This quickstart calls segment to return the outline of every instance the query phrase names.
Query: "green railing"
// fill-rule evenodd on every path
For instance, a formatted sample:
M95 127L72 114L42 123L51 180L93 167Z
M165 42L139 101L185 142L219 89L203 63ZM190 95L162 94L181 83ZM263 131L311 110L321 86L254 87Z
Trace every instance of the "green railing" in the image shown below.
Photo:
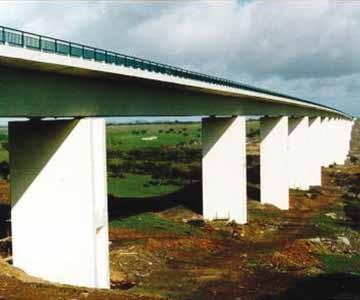
M85 59L138 69L146 70L152 72L164 74L216 84L233 87L250 88L250 87L236 82L187 70L180 68L139 58L92 47L79 44L58 39L39 35L14 29L2 26L0 26L0 43L5 43L9 45L39 50L41 51L76 57L81 57Z
M230 81L207 75L196 72L192 72L187 70L155 62L148 60L113 52L62 40L17 30L11 28L0 26L0 43L5 43L9 45L33 49L46 52L76 57L81 57L85 59L138 69L185 78L193 79L211 83L221 84L230 86L231 85L235 86L235 82L231 83Z
M0 26L0 43L20 47L38 50L40 51L81 58L121 66L144 70L157 73L166 74L172 76L200 81L208 83L221 85L234 88L239 88L262 93L274 96L284 97L290 99L318 105L327 108L334 109L298 98L275 92L251 86L237 82L184 69L135 57L113 52L63 40L31 33L14 29L8 27Z

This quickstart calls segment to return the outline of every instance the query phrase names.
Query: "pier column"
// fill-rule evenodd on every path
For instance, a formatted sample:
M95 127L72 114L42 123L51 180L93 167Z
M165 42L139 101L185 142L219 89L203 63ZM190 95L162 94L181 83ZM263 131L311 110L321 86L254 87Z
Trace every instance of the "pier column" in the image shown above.
M349 153L350 148L351 134L351 127L352 122L347 120L342 119L338 119L338 128L340 132L339 136L340 140L339 145L339 152L340 150L339 157L339 164L344 164L346 160Z
M109 288L108 220L107 211L106 152L105 133L105 120L91 118L78 120L9 122L11 194L12 207L11 212L12 221L13 265L32 275L52 282L97 288Z
M331 137L329 121L329 117L322 117L321 120L321 128L322 140L321 138L322 144L321 149L323 156L322 154L321 165L323 167L328 167L330 163L331 159L331 155L332 149L330 149L331 145Z
M202 160L203 200L203 212L204 218L212 220L217 219L221 219L234 220L238 223L243 224L247 222L247 190L246 167L246 122L245 117L219 118L211 118L202 119L202 134L203 156Z
M335 118L331 120L332 124L332 136L334 137L333 142L333 148L335 152L334 154L334 158L333 159L336 164L340 165L344 164L345 160L344 155L344 147L346 135L344 133L344 125L343 120L342 120L338 118Z
M344 148L343 152L344 160L345 161L348 155L349 155L351 143L352 133L353 127L355 123L353 120L343 120L344 125L343 126L345 134L344 141Z
M284 116L285 117L267 117L261 118L260 123L261 142L260 147L260 175L261 179L260 183L261 187L261 202L271 204L285 210L289 208L289 197L288 164L288 117Z
M309 148L309 117L297 117L295 118L289 118L288 129L288 152L289 180L289 188L296 189L305 190L309 190L309 167L311 162L309 158L310 157Z
M323 156L322 149L323 145L322 144L321 117L314 117L309 119L309 145L310 149L308 158L310 162L309 165L308 177L309 179L308 181L310 186L320 186L322 182L322 165L321 161Z

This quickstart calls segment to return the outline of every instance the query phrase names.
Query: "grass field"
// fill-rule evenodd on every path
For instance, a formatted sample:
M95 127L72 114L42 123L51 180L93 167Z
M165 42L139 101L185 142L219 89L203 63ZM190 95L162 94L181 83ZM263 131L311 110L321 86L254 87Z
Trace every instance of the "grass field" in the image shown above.
M150 147L158 148L164 146L175 146L179 144L187 144L191 142L195 147L201 147L201 123L185 123L176 122L172 123L155 123L133 124L111 124L107 126L107 147L108 151L114 150L126 152L134 149L138 149ZM157 196L173 192L181 188L181 186L169 185L148 185L151 176L147 175L131 174L126 174L125 178L108 178L108 193L118 197L131 197L136 198ZM4 161L9 162L9 157L8 152L5 148L2 143L7 141L7 127L0 127L0 162ZM259 129L259 121L247 121L247 134L250 134Z
M201 123L173 123L155 124L149 123L151 124L123 124L109 125L107 128L107 143L108 147L117 147L122 150L127 151L135 148L152 147L159 147L165 145L175 145L181 143L186 143L193 139L200 144L201 142ZM256 120L249 120L247 123L247 134L248 134L259 129L259 122ZM145 141L141 139L149 137L155 137L157 139Z
M167 194L175 191L181 188L181 186L169 185L148 185L149 181L151 180L151 176L147 175L130 174L126 174L126 178L108 178L108 192L113 195L117 197L134 198L141 198L150 197Z
M165 145L176 145L180 143L185 143L193 140L200 144L201 135L199 123L174 123L170 124L150 124L118 125L111 125L107 127L107 144L108 148L115 147L120 150L125 151L147 147L159 147ZM153 138L153 140L142 140L145 138Z
M150 147L158 148L164 146L175 146L181 143L187 144L192 141L195 146L201 148L201 123L170 123L158 124L123 124L109 125L107 128L107 150L126 151ZM183 186L165 185L146 185L152 178L146 175L126 174L125 178L108 178L108 189L109 193L117 197L142 198L167 194L176 191ZM250 134L259 129L259 121L247 121L247 134ZM152 138L152 140L144 140L144 138Z

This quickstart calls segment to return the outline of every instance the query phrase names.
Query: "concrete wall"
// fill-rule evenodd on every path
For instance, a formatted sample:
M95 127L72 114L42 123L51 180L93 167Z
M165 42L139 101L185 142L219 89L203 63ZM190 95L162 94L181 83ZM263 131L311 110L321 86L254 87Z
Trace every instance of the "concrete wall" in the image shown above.
M81 119L83 120L59 121L10 122L9 127L12 215L13 259L14 265L30 274L50 281L82 286L109 288L109 279L106 170L105 122L101 119Z
M261 136L260 151L260 171L261 199L261 203L266 203L274 205L281 209L285 210L289 208L289 187L288 164L288 117L265 117L260 119L260 132Z
M205 219L221 219L234 220L238 223L243 224L247 222L247 190L246 167L246 136L245 117L238 117L234 118L204 118L202 121L202 134L203 156L202 163L203 177L203 214Z

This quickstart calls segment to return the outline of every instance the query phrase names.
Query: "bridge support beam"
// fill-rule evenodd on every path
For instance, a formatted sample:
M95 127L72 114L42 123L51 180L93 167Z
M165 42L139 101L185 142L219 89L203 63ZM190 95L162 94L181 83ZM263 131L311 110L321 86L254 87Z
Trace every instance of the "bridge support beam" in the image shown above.
M9 127L12 216L13 264L31 275L53 282L97 288L109 288L108 226L107 207L106 163L105 124L104 119L83 119L75 120L10 122Z
M289 209L289 194L288 171L288 117L284 116L285 117L267 117L261 118L260 123L261 144L260 145L260 174L261 196L261 203L266 203L274 205L281 209Z
M247 190L246 167L246 122L245 117L235 117L231 118L204 118L202 121L202 133L203 155L202 163L203 197L203 212L204 218L212 220L217 219L224 219L233 220L238 223L243 224L247 222Z
M309 170L307 174L309 180L308 181L310 186L320 186L322 183L322 165L321 161L323 154L322 148L323 146L321 126L321 117L314 117L309 119L309 137L308 142L311 150L308 154L308 158L310 161L309 166Z
M310 162L309 143L309 117L299 117L297 118L289 118L288 132L288 148L289 184L289 188L296 189L305 190L309 190L309 169L311 161Z

